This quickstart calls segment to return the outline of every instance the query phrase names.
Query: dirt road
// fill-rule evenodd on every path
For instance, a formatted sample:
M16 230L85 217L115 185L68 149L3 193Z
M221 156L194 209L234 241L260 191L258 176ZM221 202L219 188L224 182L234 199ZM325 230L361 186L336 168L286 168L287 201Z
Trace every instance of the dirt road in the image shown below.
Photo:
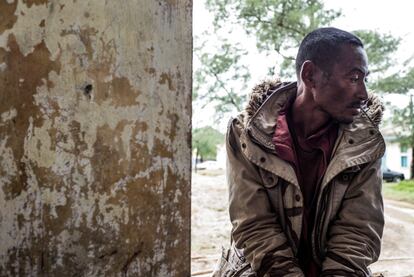
M220 246L228 246L231 227L228 216L227 207L227 188L224 175L208 176L193 173L192 201L192 276L210 276L213 268L220 253ZM414 205L389 200L385 200L385 210L386 222L383 239L382 252L378 262L370 266L373 272L380 272L386 277L414 277Z

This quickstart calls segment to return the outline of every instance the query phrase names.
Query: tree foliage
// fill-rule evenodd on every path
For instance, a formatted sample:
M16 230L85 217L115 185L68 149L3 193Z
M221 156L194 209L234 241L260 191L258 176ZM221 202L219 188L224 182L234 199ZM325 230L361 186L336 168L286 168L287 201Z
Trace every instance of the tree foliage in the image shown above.
M414 67L404 67L402 66L398 72L389 75L382 78L378 78L371 86L372 89L379 92L392 93L405 94L414 88Z
M238 45L233 45L227 41L224 40L220 47L211 52L201 52L202 47L196 49L196 54L199 54L198 58L203 66L195 71L194 80L195 85L194 90L198 98L206 103L219 103L216 110L220 114L222 114L232 110L241 111L243 99L240 94L238 89L234 86L229 86L229 80L237 81L244 85L239 89L246 89L245 85L250 78L250 74L246 65L240 63L241 57L247 53ZM201 94L198 92L204 88L205 92ZM212 84L206 87L202 86L207 83Z
M294 56L289 53L291 49L297 48L300 42L307 33L320 26L327 25L340 15L341 11L335 11L330 9L326 9L321 1L315 1L295 0L291 1L279 0L270 0L266 1L256 0L207 0L206 4L209 10L215 14L214 22L215 28L219 29L232 23L242 25L248 35L255 35L258 49L266 51L275 51L285 59L290 61L294 60ZM228 22L234 13L235 17L234 22Z
M217 145L218 145L224 142L224 135L212 127L208 126L208 127L197 128L192 130L192 146L196 151L196 159L200 158L201 161L208 159L215 160L217 153Z

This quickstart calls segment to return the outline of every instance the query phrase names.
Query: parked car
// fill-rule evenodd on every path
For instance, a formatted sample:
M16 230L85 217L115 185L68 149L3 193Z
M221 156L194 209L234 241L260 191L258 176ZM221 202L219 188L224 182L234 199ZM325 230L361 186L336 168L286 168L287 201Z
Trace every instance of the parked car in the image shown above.
M405 179L405 178L404 174L399 172L393 171L388 168L385 168L383 171L383 180L384 180L388 182L400 182L400 181Z

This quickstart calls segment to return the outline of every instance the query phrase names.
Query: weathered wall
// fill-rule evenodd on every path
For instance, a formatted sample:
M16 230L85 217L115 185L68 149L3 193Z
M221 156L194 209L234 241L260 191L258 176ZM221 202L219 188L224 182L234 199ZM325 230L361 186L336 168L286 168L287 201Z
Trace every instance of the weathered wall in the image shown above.
M190 268L190 195L191 53L191 0L63 1L55 0L0 0L0 275L41 276L188 276Z

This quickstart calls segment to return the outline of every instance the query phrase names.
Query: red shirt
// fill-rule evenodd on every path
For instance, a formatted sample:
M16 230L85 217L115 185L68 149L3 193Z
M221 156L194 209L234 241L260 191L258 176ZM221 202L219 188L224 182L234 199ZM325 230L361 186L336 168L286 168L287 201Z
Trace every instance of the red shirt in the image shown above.
M314 223L314 218L316 198L319 187L328 165L337 136L338 130L338 125L333 120L306 138L299 138L294 130L298 127L294 125L291 115L291 107L294 100L293 97L285 106L279 114L277 118L277 126L274 134L273 141L278 156L292 165L295 171L304 199L303 227L300 242L298 254L299 263L304 271L305 276L312 277L320 276L320 267L312 260L311 243L311 234Z

